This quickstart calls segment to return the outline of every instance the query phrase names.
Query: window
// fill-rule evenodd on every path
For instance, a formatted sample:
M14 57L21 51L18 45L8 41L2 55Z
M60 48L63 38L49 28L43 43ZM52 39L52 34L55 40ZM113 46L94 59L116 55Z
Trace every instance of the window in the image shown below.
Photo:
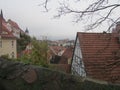
M14 58L14 52L12 52L11 55L12 58Z
M2 34L8 34L8 32L4 31L2 31Z
M14 41L10 41L12 42L12 48L14 45Z

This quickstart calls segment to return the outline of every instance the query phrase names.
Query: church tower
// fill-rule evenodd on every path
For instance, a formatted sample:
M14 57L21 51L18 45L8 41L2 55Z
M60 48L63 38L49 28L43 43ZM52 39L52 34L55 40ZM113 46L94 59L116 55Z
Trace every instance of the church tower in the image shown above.
M29 32L28 28L26 28L25 33L27 35L29 35Z

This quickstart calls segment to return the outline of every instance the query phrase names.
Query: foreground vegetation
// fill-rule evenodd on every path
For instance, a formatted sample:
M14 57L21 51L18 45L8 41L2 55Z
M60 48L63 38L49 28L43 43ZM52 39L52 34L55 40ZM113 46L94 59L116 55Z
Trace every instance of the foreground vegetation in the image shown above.
M17 61L27 64L36 65L46 67L48 67L48 59L47 61L48 57L47 59L48 55L47 57L48 53L48 46L47 41L43 40L39 41L41 40L38 40L34 37L31 38L30 36L25 34L21 34L21 36L17 41L17 52L18 56L17 59L9 58L9 55L4 55L0 56L1 58L8 59L13 61ZM30 45L29 48L31 49L26 49L26 48L29 44ZM29 52L26 52L27 51Z
M27 64L38 65L45 67L48 67L47 56L48 46L46 41L39 41L35 39L37 38L32 38L30 43L32 48L29 53L26 53L19 57L17 60Z

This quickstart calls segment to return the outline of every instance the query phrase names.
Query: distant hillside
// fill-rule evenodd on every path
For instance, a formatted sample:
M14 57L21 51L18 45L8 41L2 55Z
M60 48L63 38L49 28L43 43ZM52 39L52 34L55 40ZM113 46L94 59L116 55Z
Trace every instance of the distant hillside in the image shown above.
M70 75L63 73L51 70L41 67L34 66L30 65L27 65L22 63L9 61L7 60L0 59L0 90L120 90L120 86L107 84L103 84L92 82L92 81L87 79L81 78L71 75Z

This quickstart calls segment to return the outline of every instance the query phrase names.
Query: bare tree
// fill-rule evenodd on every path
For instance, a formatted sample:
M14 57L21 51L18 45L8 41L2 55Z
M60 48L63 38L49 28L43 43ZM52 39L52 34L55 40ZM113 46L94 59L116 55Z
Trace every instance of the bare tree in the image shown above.
M120 0L59 0L59 4L57 8L57 15L54 16L56 17L60 17L66 15L72 14L74 18L74 20L77 24L78 23L82 21L86 21L89 22L87 29L88 30L96 29L97 28L103 24L108 24L108 30L105 31L110 31L110 30L116 23L120 21L120 14L119 16L120 8ZM119 66L120 64L120 56L119 58L120 54L120 50L119 50L115 52L117 53L109 60L114 59L116 60L114 62L110 64L109 62L108 65L103 66L107 68L104 69L111 71L115 68ZM42 4L44 7L46 11L48 11L47 7L48 3L49 5L48 0L43 0L44 2L44 4ZM119 77L114 77L111 75L112 80L114 81L119 79ZM102 49L101 53L103 53L105 49L106 48L108 47L110 41L109 40L107 46L104 48ZM83 7L81 6L83 6L82 4L88 5ZM110 59L106 60L106 62L110 61L108 60ZM50 0L53 1L55 0Z
M111 0L58 0L59 6L58 4L57 11L57 15L54 16L56 17L60 17L64 15L71 14L76 17L74 19L74 20L76 23L80 23L79 22L87 19L87 22L89 22L87 30L95 29L96 28L101 25L105 23L108 23L109 27L108 30L110 30L110 28L120 20L120 17L118 13L120 8L120 1L118 0L113 0L115 1ZM48 7L47 7L49 3L48 1L50 0L42 0L45 2L40 5L43 6L46 11L48 11ZM83 3L84 2L88 3L85 5L88 5L84 8L81 7ZM51 0L51 2L53 1L55 0Z
M42 0L44 1L40 4L38 5L44 7L45 11L48 12L48 10L47 5L49 0Z

